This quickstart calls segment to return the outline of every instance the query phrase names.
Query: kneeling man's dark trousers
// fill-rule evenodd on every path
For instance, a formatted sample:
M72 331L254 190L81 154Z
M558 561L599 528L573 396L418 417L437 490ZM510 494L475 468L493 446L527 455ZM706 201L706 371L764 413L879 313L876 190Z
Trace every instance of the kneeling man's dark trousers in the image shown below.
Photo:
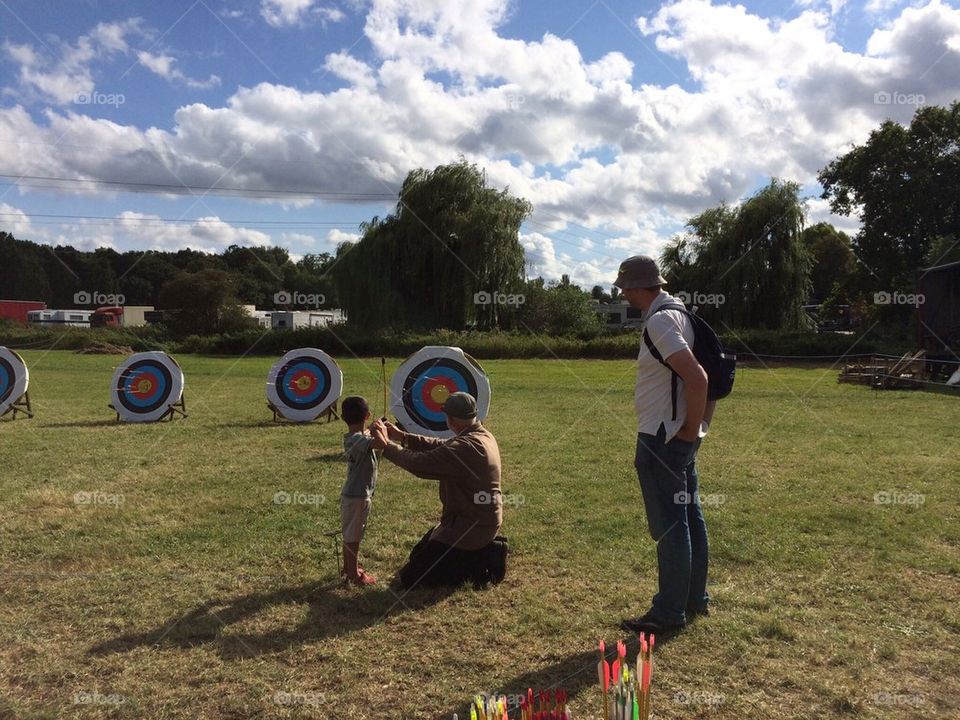
M498 538L487 546L478 550L463 550L431 539L432 528L420 540L411 551L408 563L398 572L401 586L408 589L418 586L426 587L457 586L470 582L476 585L483 585L489 582L499 582L503 576L496 577L496 555L501 554L505 556L504 539Z

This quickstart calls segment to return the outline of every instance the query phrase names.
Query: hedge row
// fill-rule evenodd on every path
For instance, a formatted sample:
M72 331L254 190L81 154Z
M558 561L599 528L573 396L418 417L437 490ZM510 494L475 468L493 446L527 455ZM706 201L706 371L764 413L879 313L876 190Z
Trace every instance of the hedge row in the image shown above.
M633 358L637 353L640 339L637 331L603 335L590 339L503 332L451 331L366 333L344 327L303 329L292 331L251 330L219 336L191 336L181 340L171 340L158 328L28 328L0 325L0 344L15 348L60 349L79 350L101 343L132 347L135 351L163 349L170 352L236 356L243 355L277 356L297 347L318 347L337 357L407 356L425 345L454 345L479 359L522 358ZM858 341L858 335L760 330L744 330L723 333L723 341L745 358L753 354L764 356L819 357L866 353L900 354L913 349L913 342L903 337L885 337L874 332Z

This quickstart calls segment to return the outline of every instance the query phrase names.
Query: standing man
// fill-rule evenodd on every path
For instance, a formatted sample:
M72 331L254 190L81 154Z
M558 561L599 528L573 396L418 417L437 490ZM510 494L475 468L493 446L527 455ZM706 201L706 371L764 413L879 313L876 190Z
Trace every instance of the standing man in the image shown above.
M502 523L501 464L499 449L495 437L477 420L477 406L474 397L464 391L448 395L442 408L454 437L444 440L404 432L389 422L379 421L372 426L373 447L383 449L383 457L420 478L438 481L442 511L439 524L426 533L412 550L408 562L397 575L402 588L421 586L456 586L470 581L477 585L502 582L506 573L507 540L498 535Z
M696 456L714 405L707 402L708 377L691 350L695 335L692 322L681 310L683 303L662 290L666 284L653 257L633 256L622 262L615 283L631 306L644 311L645 327L638 357L635 403L638 425L635 464L643 496L649 531L657 544L658 590L648 611L641 617L624 620L623 628L631 632L647 631L657 634L680 630L695 614L707 614L709 598L706 588L708 561L708 543L706 525L699 499Z

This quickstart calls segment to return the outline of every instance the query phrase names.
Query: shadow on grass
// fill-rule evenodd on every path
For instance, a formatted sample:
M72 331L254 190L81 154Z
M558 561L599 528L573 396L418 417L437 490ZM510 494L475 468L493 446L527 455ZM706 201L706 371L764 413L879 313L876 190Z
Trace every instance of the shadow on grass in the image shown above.
M57 423L41 423L41 426L47 428L72 428L95 427L116 427L134 425L138 423L126 423L117 421L114 417L109 419L85 420Z
M306 462L341 463L346 464L346 457L343 452L337 451L338 452L320 454L307 458Z
M594 693L589 703L602 710L598 681L598 668L599 654L596 649L571 655L559 663L520 674L505 680L493 691L507 696L510 701L509 715L516 720L519 716L518 706L519 698L526 695L528 689L532 689L535 694L542 690L564 689L571 701L584 693ZM461 718L470 717L470 698L466 698L462 704L454 706L436 715L437 720L449 720L455 712ZM628 662L635 663L640 643L635 635L625 639ZM616 657L616 641L608 643L606 657L611 663ZM672 641L678 635L672 634L657 639L656 646L661 647Z
M219 422L215 425L218 427L240 429L267 428L297 428L310 427L311 423L276 422L268 418L261 420L238 421L226 422Z
M178 616L142 633L125 634L90 648L88 655L101 655L130 652L139 647L172 648L186 649L212 644L223 659L239 659L277 652L306 643L346 634L378 624L388 616L421 610L445 599L454 589L416 590L405 593L401 589L385 587L360 591L343 588L338 584L327 581L250 594L230 599L211 599ZM272 629L260 634L232 631L231 626L252 618L260 613L282 605L308 605L307 615L299 624L288 629Z

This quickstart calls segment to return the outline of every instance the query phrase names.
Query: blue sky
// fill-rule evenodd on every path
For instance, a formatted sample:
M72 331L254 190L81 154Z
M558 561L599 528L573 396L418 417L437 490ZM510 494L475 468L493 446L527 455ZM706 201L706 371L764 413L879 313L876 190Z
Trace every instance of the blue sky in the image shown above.
M190 247L215 251L232 244L278 244L298 255L329 250L356 236L358 223L389 211L405 173L465 156L485 168L491 182L531 199L536 211L522 231L530 275L568 272L581 284L609 283L619 258L638 252L657 252L691 215L720 201L737 202L775 175L800 181L810 196L810 221L829 219L854 232L856 219L832 217L817 196L816 171L887 117L906 123L919 103L945 104L960 96L960 9L948 0L804 0L728 3L713 0L538 2L498 0L273 0L147 2L0 1L0 228L43 243L139 250ZM212 184L244 191L205 193ZM168 185L178 193L155 192Z

